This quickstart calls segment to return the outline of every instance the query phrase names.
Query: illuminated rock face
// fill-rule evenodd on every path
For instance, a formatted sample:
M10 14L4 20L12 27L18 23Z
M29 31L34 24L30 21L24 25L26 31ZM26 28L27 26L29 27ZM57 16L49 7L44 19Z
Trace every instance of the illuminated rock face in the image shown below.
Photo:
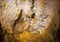
M43 33L44 30L50 28L50 25L52 25L53 24L53 26L51 26L51 27L55 28L54 30L57 29L59 20L58 20L58 12L57 11L59 10L57 9L57 0L54 0L52 1L52 0L49 0L49 1L47 0L46 1L43 1L43 0L5 0L2 2L2 12L1 13L2 14L0 18L1 24L2 24L2 27L5 27L3 29L7 31L7 33L14 33L14 36L15 38L18 39L16 38L16 35L18 38L21 39L21 37L24 38L25 36L21 36L21 35L25 35L26 34L26 36L28 36L29 37L28 40L30 37L28 36L28 34L37 34L38 35L38 34L41 34L41 31ZM54 23L51 22L53 21L53 19L56 20ZM54 23L57 25L57 27L54 26ZM19 36L17 36L18 34ZM24 42L23 40L22 42ZM27 33L27 32L29 32ZM22 34L20 35L20 34ZM57 10L57 11L56 10ZM52 24L51 23L52 23ZM21 36L21 37L20 36ZM19 38L20 37L20 38ZM12 42L12 41L11 41ZM26 42L27 42L27 41Z
M33 0L33 1L32 0L25 0L25 1L22 1L22 0L13 0L13 1L12 0L10 1L7 0L3 2L3 5L4 5L4 11L3 12L5 13L3 15L2 17L5 19L2 21L4 25L5 24L5 28L11 29L10 28L14 28L14 30L19 31L19 32L26 31L26 30L30 32L40 31L40 29L42 29L46 27L46 25L48 25L51 20L51 13L49 13L50 11L49 10L53 11L53 9L49 7L52 7L52 6L48 7L48 4L47 7L46 6L44 6L44 4L42 3L43 1L41 1L41 4L39 0L37 1L37 0ZM15 21L13 23L10 22ZM20 22L22 22L21 24ZM46 11L48 11L46 12ZM18 22L19 21L19 23ZM6 23L6 22L8 22ZM7 25L7 27L6 26ZM9 30L8 31L9 32ZM44 6L44 7L43 7ZM49 9L50 8L50 9ZM13 26L12 26L13 25Z

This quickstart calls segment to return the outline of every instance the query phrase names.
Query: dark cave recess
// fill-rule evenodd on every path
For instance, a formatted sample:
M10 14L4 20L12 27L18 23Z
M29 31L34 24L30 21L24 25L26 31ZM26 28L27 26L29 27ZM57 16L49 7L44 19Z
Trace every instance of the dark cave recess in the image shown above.
M0 25L0 42L4 42L3 30L1 26L1 23Z

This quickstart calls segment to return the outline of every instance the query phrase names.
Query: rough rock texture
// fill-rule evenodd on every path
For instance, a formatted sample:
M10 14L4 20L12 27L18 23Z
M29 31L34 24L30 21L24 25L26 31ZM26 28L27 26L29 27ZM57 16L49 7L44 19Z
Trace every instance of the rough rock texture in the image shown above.
M0 22L3 30L4 38L4 42L55 42L54 39L55 33L58 29L59 23L59 15L58 17L59 12L58 14L59 8L59 1L57 0L2 0L4 1L0 1Z

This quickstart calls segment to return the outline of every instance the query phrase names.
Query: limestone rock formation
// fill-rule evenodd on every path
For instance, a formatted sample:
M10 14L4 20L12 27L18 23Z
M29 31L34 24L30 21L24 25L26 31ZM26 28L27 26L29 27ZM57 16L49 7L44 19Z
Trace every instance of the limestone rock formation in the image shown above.
M53 42L53 37L54 33L58 28L59 24L59 20L58 11L59 7L58 9L59 1L57 0L3 0L1 1L0 2L1 2L0 7L0 21L5 34L5 42L38 42L36 41L41 42Z

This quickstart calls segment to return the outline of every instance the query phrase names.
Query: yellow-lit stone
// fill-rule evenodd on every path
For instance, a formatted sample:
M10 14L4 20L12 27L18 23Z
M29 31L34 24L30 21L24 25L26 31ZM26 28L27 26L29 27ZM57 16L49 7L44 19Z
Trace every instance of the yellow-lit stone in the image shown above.
M6 9L7 5L6 0L5 2L4 0L3 5Z
M19 15L20 11L17 11L15 13L17 17Z
M22 32L24 33L18 35L14 35L14 36L17 40L24 39L28 39L30 37L30 33L29 33L25 31L26 32Z
M14 4L17 6L17 0L15 0Z
M26 31L24 33L20 35L20 38L28 38L30 34Z
M25 0L22 0L22 2L25 2Z

